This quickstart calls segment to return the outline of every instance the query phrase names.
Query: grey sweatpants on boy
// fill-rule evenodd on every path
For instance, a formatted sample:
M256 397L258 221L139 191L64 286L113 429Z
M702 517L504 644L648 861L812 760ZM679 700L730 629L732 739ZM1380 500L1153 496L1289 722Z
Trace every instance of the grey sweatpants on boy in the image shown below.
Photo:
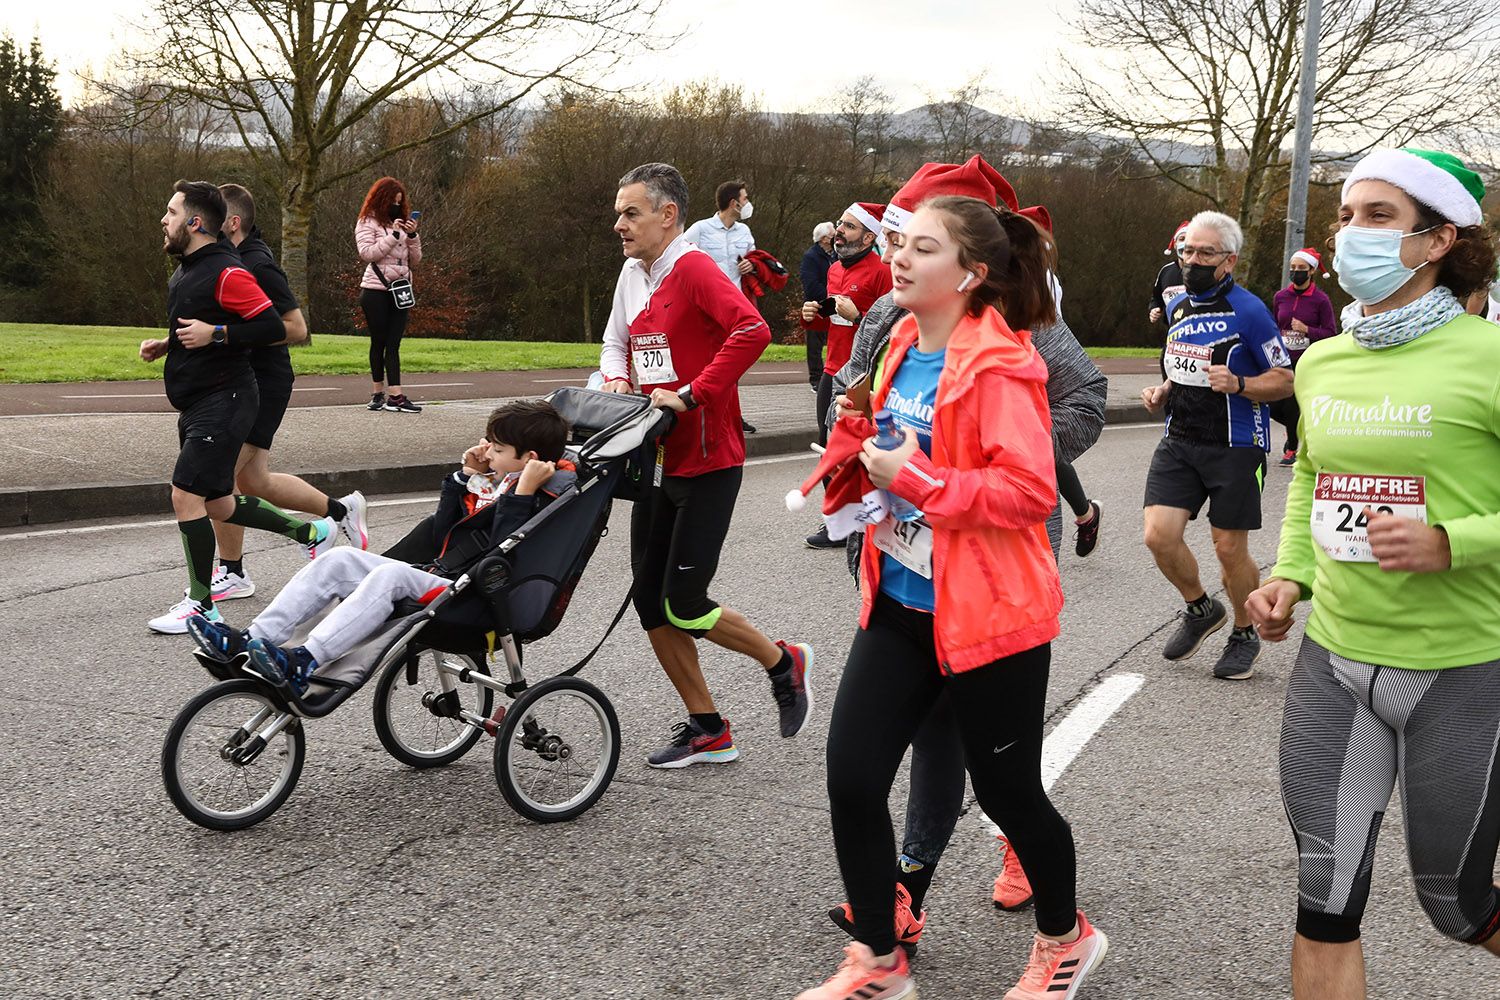
M313 629L304 645L319 664L331 663L377 632L401 600L415 600L448 587L450 580L380 555L350 547L341 547L325 553L298 571L262 614L248 627L252 636L283 646L301 623L318 614L332 599L343 598L342 603Z

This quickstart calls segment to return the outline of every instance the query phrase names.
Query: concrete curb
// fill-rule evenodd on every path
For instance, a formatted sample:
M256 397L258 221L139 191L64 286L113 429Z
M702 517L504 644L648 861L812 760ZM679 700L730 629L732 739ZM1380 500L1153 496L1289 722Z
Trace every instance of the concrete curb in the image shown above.
M145 483L103 483L0 490L0 528L31 526L110 516L157 515L165 519L171 516L169 489L163 482ZM334 497L358 490L371 494L435 491L442 477L453 470L452 462L332 471L296 473L317 489ZM747 458L758 458L809 452L808 445L812 438L810 432L798 430L747 435ZM1113 406L1106 409L1106 425L1148 423L1157 420L1138 406Z

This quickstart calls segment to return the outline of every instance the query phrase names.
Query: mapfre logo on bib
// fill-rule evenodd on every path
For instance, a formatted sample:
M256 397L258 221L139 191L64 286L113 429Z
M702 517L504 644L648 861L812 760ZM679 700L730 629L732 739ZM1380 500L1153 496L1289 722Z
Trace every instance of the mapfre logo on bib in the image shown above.
M1406 437L1432 437L1431 426L1434 419L1433 404L1396 404L1387 394L1379 403L1361 405L1327 394L1320 394L1311 399L1304 412L1311 426L1331 436Z

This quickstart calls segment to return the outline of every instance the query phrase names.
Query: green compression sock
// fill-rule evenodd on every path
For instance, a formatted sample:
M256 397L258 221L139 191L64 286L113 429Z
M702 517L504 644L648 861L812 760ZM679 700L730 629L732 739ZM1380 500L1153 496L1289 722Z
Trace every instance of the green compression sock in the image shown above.
M295 518L260 498L240 495L235 497L235 511L226 519L226 523L277 533L301 543L312 540L315 530L313 524Z
M213 608L210 582L212 577L216 542L210 517L205 516L194 520L178 522L188 571L189 596L195 600L206 610Z

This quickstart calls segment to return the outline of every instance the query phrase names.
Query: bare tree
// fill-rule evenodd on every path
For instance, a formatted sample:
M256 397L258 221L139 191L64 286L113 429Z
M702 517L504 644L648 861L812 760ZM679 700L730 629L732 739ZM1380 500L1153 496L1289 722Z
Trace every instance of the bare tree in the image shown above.
M155 81L164 98L197 102L227 114L232 135L250 152L265 183L279 192L282 210L282 263L299 297L307 299L307 249L316 194L398 152L443 139L518 103L546 84L587 86L629 51L652 47L649 32L661 0L313 0L155 0L156 27L152 49L131 59L134 78ZM355 128L390 100L420 96L446 105L450 112L434 119L431 130L386 141Z
M1011 145L1011 130L1009 121L987 110L983 106L994 98L994 93L987 83L986 74L979 73L942 98L928 94L929 103L925 109L936 146L934 153L942 162L959 162L976 153L995 155L997 148Z
M1127 139L1131 175L1164 177L1238 219L1248 234L1259 233L1273 199L1286 190L1289 154L1284 152L1294 127L1306 0L1080 0L1071 24L1080 46L1094 55L1086 64L1067 67L1060 89L1071 126ZM1500 37L1500 8L1461 0L1323 0L1315 101L1315 164L1356 156L1374 147L1431 138L1460 143L1473 136L1500 80L1495 54Z
M847 139L851 169L863 158L869 156L867 175L874 176L876 153L888 140L894 109L892 95L877 83L873 76L863 75L838 91L825 103L832 118Z

